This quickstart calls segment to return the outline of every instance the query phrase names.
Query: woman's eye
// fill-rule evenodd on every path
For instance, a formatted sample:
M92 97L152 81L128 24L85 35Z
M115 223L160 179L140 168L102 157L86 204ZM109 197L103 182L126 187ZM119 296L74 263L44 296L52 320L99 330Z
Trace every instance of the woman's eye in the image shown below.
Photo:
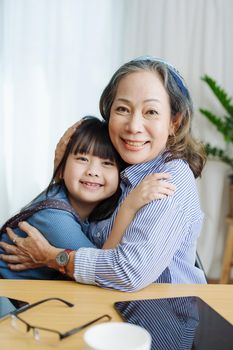
M118 106L116 109L116 111L120 113L125 113L123 114L128 113L129 113L129 109L126 107L122 106Z
M148 110L146 113L147 116L152 117L157 117L158 115L158 114L157 110L151 109L152 110Z

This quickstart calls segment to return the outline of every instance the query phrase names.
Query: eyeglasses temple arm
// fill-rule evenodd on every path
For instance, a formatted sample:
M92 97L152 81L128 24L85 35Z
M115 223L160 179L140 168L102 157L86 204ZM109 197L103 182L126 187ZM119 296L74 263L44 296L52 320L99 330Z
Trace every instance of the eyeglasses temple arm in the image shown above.
M59 298L46 298L48 299L44 299L28 305L26 305L16 310L15 310L9 314L11 314L16 315L32 308L38 305L51 300L57 300L62 302L66 304L67 306L72 307L75 305L63 299Z
M61 337L61 339L63 339L76 333L96 322L104 318L107 318L109 322L112 318L112 317L106 314L102 316L83 325L75 328L62 334Z

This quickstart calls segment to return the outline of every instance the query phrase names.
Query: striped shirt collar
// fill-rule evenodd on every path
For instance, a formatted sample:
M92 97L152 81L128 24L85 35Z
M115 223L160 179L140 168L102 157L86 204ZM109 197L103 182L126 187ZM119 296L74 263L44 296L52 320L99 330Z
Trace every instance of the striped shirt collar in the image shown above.
M136 164L129 166L121 172L121 179L125 184L130 185L134 187L140 182L142 181L144 177L150 173L154 172L158 172L157 168L158 169L162 163L164 163L165 158L164 153L149 161L144 163Z

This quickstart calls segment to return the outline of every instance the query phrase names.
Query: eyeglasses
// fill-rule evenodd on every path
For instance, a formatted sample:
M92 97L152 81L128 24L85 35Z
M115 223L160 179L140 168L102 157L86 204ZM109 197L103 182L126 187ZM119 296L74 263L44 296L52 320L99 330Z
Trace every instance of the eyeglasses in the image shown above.
M109 321L112 320L110 316L106 314L99 317L89 322L78 327L72 329L64 333L62 333L56 330L48 328L40 327L30 324L20 317L19 314L28 310L38 305L48 301L55 300L59 301L63 303L69 307L73 307L73 304L63 299L59 298L47 298L28 305L24 306L19 309L14 311L10 313L11 321L11 326L15 329L27 333L32 330L35 341L40 341L48 343L52 342L56 342L57 340L61 340L70 336L80 331L94 323L105 318Z

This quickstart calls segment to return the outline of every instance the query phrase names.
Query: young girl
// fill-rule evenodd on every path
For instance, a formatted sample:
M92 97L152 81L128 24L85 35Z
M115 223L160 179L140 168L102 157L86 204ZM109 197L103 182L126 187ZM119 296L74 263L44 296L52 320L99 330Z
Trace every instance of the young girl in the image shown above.
M63 158L55 171L51 182L47 189L22 210L21 214L25 213L25 210L32 209L45 200L55 200L60 204L55 207L49 205L34 213L26 221L43 232L44 236L53 245L57 247L65 247L69 250L77 250L81 247L95 247L85 234L90 222L104 220L112 214L122 193L119 184L119 172L124 168L125 164L115 150L110 141L106 122L93 117L86 117L78 127L67 145ZM114 248L119 242L125 230L139 208L154 199L163 198L173 193L174 185L159 180L168 179L168 174L155 174L146 178L125 200L121 206L112 230L111 234L102 247L104 249ZM11 279L52 279L61 278L62 266L59 271L45 267L36 268L23 271L13 271L9 269L7 263L0 259L0 277ZM12 220L8 220L1 230L1 242L11 243L5 231L7 226L15 227L10 224ZM15 225L17 235L21 237L27 236ZM60 180L57 184L53 183L55 178Z

